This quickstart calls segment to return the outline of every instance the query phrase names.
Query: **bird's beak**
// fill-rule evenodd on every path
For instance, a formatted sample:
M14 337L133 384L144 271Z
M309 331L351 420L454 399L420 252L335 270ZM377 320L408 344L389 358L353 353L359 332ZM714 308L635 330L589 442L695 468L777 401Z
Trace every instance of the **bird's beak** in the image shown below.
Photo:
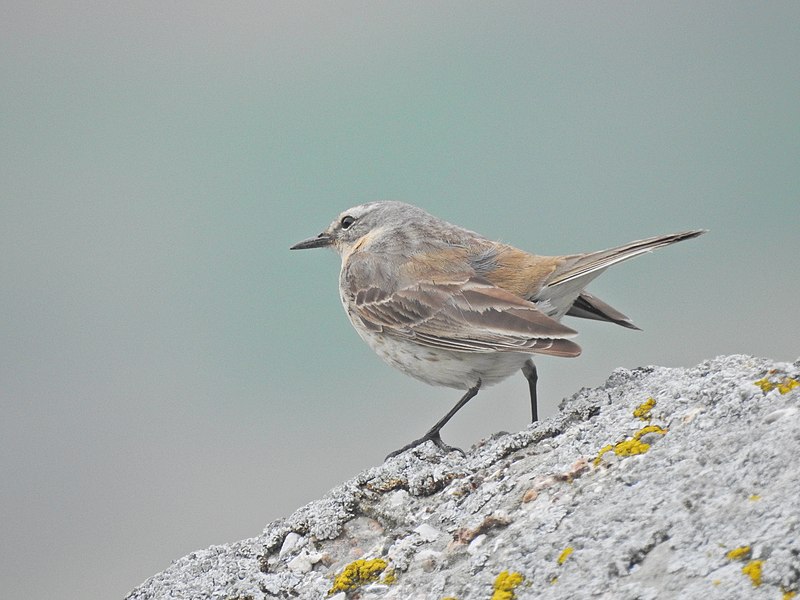
M333 242L333 238L327 233L323 232L317 236L297 243L290 247L290 250L305 249L324 247L330 246Z

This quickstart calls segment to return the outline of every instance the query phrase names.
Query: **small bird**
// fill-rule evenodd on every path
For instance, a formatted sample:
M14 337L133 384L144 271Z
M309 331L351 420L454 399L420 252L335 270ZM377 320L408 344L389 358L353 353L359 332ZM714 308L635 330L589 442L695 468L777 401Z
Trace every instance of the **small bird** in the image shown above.
M420 438L388 455L387 459L430 440L445 452L457 450L443 443L439 430L483 387L496 384L520 369L528 381L533 422L537 421L537 371L531 356L537 354L567 357L579 356L581 348L572 340L578 333L559 322L564 315L608 322L639 330L625 315L584 290L588 283L610 266L652 250L701 235L707 230L694 230L648 238L607 250L561 256L534 255L443 221L420 208L398 201L380 201L355 206L340 214L321 234L291 246L290 250L331 247L342 257L339 284L341 301L354 329L384 362L428 384L467 391L455 406Z

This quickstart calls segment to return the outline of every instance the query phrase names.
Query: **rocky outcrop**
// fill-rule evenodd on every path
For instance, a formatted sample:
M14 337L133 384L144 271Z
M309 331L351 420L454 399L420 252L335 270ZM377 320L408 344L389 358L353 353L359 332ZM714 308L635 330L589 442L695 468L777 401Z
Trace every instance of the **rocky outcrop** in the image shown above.
M602 387L582 390L562 403L560 414L517 433L498 435L470 450L465 458L456 453L444 455L429 443L364 472L286 518L272 523L257 537L192 553L143 583L127 597L131 600L170 598L193 599L336 598L386 599L635 598L790 598L800 584L800 365L742 356L726 356L687 369L655 367L615 371Z

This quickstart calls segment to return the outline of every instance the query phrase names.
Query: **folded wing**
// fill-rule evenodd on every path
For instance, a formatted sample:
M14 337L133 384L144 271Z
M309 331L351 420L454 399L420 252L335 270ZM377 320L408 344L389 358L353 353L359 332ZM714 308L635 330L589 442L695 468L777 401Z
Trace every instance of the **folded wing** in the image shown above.
M426 282L402 288L388 294L373 286L360 289L354 294L356 315L368 329L394 334L425 346L465 352L526 352L568 357L580 355L580 347L568 339L575 336L577 332L546 316L531 303L480 278L472 277L464 280L444 282Z

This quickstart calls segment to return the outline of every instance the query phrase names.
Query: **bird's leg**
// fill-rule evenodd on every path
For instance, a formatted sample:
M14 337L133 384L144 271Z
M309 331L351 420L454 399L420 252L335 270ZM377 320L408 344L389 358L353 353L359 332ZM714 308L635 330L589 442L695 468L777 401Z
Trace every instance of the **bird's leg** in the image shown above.
M480 378L474 387L469 389L453 408L443 417L425 434L420 438L387 455L387 460L419 445L429 440L446 453L456 451L464 455L464 453L461 449L449 446L443 442L440 436L440 431L449 420L471 399L477 395L481 385Z
M536 422L538 420L537 399L537 388L538 376L536 367L532 360L528 359L523 366L522 371L529 384L532 416L532 422Z

